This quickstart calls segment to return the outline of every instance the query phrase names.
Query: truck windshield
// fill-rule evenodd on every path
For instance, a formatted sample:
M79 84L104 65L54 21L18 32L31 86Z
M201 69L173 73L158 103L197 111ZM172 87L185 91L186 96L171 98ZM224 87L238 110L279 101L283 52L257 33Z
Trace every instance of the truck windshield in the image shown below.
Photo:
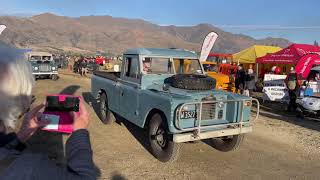
M50 61L51 60L51 56L42 56L32 55L30 58L31 61L42 61L40 60L45 61Z
M31 56L30 59L31 60L33 61L34 59L34 61L41 60L41 56Z
M173 59L174 64L174 68L169 58L155 57L145 57L143 60L143 71L148 74L174 74L173 68L175 69L176 74L203 74L201 66L198 59Z
M198 59L174 59L174 64L176 73L179 74L203 74L202 67L201 69L201 65Z
M151 57L147 57L143 59L143 71L148 74L173 74L173 72L170 60L169 58Z
M217 68L216 64L203 64L204 71L207 72L217 72Z

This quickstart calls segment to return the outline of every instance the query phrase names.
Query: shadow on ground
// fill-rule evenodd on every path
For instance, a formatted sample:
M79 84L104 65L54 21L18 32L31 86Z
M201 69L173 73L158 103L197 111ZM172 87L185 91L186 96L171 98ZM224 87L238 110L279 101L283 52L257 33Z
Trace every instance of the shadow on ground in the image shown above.
M115 115L116 119L116 123L120 125L124 125L135 138L151 155L151 152L149 146L148 138L146 130L143 129L124 119L124 118L117 115ZM99 117L99 105L90 92L83 92L82 95L84 99L94 110L98 117Z
M64 134L57 132L39 131L29 140L28 144L30 145L29 148L32 151L38 153L46 153L51 160L55 161L56 164L61 165L65 164L66 162L65 154L64 150L63 135ZM61 91L60 90L59 94L65 94L72 95L81 87L76 85L72 85L65 88Z
M297 112L288 112L285 110L287 105L282 103L274 102L264 102L266 103L262 103L260 107L261 111L260 110L260 115L273 119L275 119L287 122L296 125L313 130L319 131L320 133L320 118L319 120L313 119L315 118L306 117L303 119L297 117Z
M47 154L49 158L50 159L54 161L57 165L66 165L65 149L65 145L63 139L63 137L67 135L62 133L57 132L39 131L28 141L29 148L32 152L39 153ZM77 92L76 91L81 87L77 85L73 85L65 88L61 91L58 93L61 94L73 95ZM97 177L100 177L101 173L99 168L95 165L95 169Z

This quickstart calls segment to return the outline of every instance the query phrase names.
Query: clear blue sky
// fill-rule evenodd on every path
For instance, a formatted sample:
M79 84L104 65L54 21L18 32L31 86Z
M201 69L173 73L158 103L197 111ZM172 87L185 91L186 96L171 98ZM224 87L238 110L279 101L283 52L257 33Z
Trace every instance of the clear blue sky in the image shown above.
M143 19L161 25L195 25L201 23L209 23L220 27L225 30L235 33L243 33L258 38L262 38L270 36L287 38L294 42L303 43L313 43L314 40L320 41L320 0L224 0L196 0L137 0L133 1L125 0L0 0L0 14L37 14L45 12L50 12L55 14L74 17L88 15L109 15L117 17L136 18Z

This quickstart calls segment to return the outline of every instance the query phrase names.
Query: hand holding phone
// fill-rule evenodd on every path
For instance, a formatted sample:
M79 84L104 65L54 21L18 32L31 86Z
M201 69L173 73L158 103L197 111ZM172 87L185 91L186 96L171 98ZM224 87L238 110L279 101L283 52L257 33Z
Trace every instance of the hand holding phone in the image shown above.
M46 99L46 105L45 110L43 114L42 119L51 121L50 122L50 124L46 126L43 130L60 132L67 133L72 133L74 130L74 121L75 117L79 115L81 111L80 108L80 97L68 95L64 95L58 94L60 95L48 95Z
M87 129L89 122L89 114L86 109L82 98L80 98L80 102L79 107L80 113L77 113L73 112L73 119L74 119L73 123L73 127L74 131L81 129Z
M46 99L46 106L45 111L55 111L68 112L75 111L73 112L78 112L79 110L79 104L80 100L79 97L70 96L62 95L48 95Z

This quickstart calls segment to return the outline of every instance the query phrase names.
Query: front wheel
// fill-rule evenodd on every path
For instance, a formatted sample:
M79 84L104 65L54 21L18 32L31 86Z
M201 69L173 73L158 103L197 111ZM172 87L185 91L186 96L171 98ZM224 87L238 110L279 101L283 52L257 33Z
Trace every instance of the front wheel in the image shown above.
M178 159L180 150L180 144L176 143L173 142L172 139L168 133L166 122L164 117L157 113L158 114L154 114L150 120L148 132L150 146L152 154L159 160L163 162L172 162Z
M242 143L244 138L244 134L239 134L241 135L235 135L226 137L216 138L211 139L212 144L212 148L213 147L218 150L221 151L225 152L234 151L238 149Z
M52 80L55 81L59 78L58 77L56 74L53 74L51 77Z

